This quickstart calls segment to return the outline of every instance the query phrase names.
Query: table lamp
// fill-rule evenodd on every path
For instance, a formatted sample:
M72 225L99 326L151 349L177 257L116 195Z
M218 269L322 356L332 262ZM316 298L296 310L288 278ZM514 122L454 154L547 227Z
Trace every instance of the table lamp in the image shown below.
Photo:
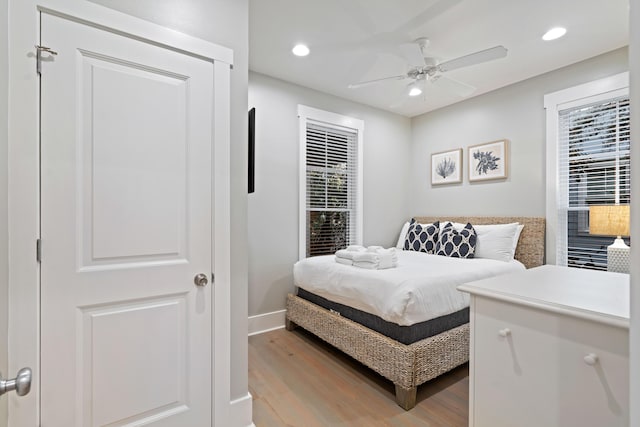
M616 272L629 273L630 260L630 248L623 241L622 236L630 236L630 205L593 205L589 207L589 233L594 235L617 236L614 243L607 247L607 270Z

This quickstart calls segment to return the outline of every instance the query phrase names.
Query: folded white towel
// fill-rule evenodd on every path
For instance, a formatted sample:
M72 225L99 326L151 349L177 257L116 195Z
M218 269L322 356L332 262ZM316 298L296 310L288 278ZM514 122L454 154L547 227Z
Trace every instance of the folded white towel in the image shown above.
M336 258L340 258L349 260L353 260L354 256L360 253L365 253L365 251L349 251L345 249L341 250L338 250L335 254Z
M366 269L378 269L379 267L379 263L375 262L362 261L356 262L354 260L353 265L355 267Z
M352 264L353 266L353 262L351 259L343 258L336 256L335 259L336 262L342 264L351 266Z
M396 267L398 260L397 254L395 248L386 249L379 247L375 248L371 247L366 250L368 251L355 253L352 259L353 259L353 265L360 268L377 269L384 269Z
M396 267L398 262L397 252L395 248L384 249L382 246L370 246L366 248L359 245L351 245L344 249L336 251L335 256L336 262L346 265L352 265L360 268L373 269L384 269Z
M397 266L398 260L397 254L395 248L390 248L388 249L382 249L378 250L377 254L379 255L380 259L378 268L381 269L393 268Z
M353 260L353 256L358 253L365 252L366 248L362 246L358 245L351 245L344 249L338 250L335 254L336 258L341 258L349 260Z
M354 263L358 262L379 263L380 259L380 257L377 252L373 252L365 251L364 252L360 252L354 253L353 258Z
M383 249L385 248L378 249L377 248L376 253L383 256L391 256L397 258L397 252L396 248L392 247L393 248Z

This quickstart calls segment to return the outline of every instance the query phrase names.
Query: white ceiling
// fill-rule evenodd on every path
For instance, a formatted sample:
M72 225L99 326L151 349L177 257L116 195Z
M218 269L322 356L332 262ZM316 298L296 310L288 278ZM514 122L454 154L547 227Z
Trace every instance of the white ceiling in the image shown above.
M476 87L474 96L628 45L628 0L250 0L250 69L257 72L354 101L412 117L457 102L463 99L434 85L429 85L423 96L411 98L406 95L407 81L390 81L357 89L349 89L348 84L405 73L409 67L397 46L424 36L431 40L425 52L442 62L501 44L508 49L508 57L445 73L450 77ZM566 37L546 43L540 39L545 31L554 26L565 26L568 31ZM293 56L290 49L300 41L310 46L311 54L303 58Z

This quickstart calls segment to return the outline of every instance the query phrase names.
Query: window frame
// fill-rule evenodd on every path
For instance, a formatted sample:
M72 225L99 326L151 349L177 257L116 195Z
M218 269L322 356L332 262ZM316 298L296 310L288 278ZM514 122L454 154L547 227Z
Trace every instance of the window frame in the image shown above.
M546 263L557 265L561 249L556 247L558 233L567 228L558 223L558 208L562 204L560 198L562 194L560 190L559 171L559 115L561 111L629 95L629 72L624 72L590 82L544 95L544 107L546 111L546 228Z
M307 239L307 223L306 219L307 209L306 157L307 151L307 123L311 122L341 130L347 130L356 133L357 148L356 163L356 169L357 182L355 186L355 243L362 244L363 238L363 147L364 121L359 119L298 104L299 132L299 248L299 259L306 259Z

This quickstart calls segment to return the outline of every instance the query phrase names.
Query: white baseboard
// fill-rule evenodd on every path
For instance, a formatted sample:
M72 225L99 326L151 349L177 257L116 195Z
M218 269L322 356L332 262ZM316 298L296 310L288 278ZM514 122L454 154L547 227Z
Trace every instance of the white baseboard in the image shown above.
M258 315L248 317L248 326L249 336L263 333L277 329L284 328L285 322L285 310L280 310L274 312Z
M244 396L230 402L230 426L239 427L255 427L255 426L252 420L252 397L250 393Z

